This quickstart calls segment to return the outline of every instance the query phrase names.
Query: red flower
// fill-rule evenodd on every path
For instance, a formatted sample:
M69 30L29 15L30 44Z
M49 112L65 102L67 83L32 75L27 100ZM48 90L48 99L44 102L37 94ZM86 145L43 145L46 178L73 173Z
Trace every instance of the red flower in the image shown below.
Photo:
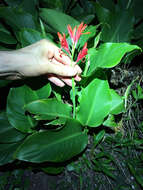
M72 31L72 29L70 25L67 26L68 32L71 38L73 43L75 46L76 48L77 43L80 38L81 35L84 34L89 34L89 32L85 33L82 33L85 29L87 26L86 24L83 24L83 21L78 27L77 29L76 25Z
M72 31L72 29L70 25L67 26L68 32L69 34L74 45L75 42L76 32L76 25Z
M87 48L87 42L86 42L83 47L83 49L79 52L76 62L78 62L78 61L83 59L83 57L84 59L87 54L88 49Z
M61 44L61 47L66 50L69 54L71 54L69 50L69 48L66 38L65 34L63 34L63 37L59 32L57 33Z

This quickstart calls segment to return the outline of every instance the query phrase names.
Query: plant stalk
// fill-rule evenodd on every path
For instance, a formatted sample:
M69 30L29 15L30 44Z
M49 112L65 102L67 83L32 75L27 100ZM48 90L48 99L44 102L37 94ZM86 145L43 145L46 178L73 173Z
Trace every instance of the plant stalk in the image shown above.
M77 118L76 117L76 108L75 95L75 81L73 77L72 78L72 87L73 95L72 99L73 107L73 119ZM73 63L74 59L73 61L74 58L75 46L75 45L73 44L72 50L72 54L71 59Z

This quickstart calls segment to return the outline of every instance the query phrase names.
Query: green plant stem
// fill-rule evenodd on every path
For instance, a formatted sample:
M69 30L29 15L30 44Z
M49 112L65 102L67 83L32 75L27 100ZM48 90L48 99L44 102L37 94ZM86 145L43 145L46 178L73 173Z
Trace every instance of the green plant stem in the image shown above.
M73 77L72 79L72 86L73 96L72 100L73 104L73 117L75 120L76 116L76 108L75 95L75 82Z
M75 95L75 81L73 77L72 78L72 87L73 95L72 99L73 107L73 119L77 118L76 117L76 108ZM71 60L73 61L75 49L75 45L73 45L72 49L72 53Z
M89 68L90 62L89 57L87 58L88 60L87 59L85 67L84 71L83 76L86 76L87 72Z

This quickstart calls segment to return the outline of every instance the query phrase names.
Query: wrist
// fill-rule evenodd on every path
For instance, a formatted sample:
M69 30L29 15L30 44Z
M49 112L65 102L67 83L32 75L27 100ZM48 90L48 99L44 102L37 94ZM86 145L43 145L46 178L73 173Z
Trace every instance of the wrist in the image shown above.
M12 79L17 79L19 78L18 74L19 74L17 70L17 61L16 56L17 58L17 52L15 51L0 51L0 78L10 79L14 80Z

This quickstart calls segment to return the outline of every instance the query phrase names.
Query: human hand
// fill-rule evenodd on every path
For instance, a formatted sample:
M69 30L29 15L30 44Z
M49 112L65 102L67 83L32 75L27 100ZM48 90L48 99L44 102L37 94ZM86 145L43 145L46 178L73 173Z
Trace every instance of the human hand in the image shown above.
M16 50L18 54L22 56L22 60L20 61L23 63L19 63L18 71L23 77L27 77L43 75L47 76L48 80L49 80L55 84L62 87L66 84L70 86L72 86L72 77L74 77L76 82L81 80L80 75L82 71L81 71L80 67L73 62L71 62L70 58L65 54L55 45L47 40L44 39L24 48L17 50Z

